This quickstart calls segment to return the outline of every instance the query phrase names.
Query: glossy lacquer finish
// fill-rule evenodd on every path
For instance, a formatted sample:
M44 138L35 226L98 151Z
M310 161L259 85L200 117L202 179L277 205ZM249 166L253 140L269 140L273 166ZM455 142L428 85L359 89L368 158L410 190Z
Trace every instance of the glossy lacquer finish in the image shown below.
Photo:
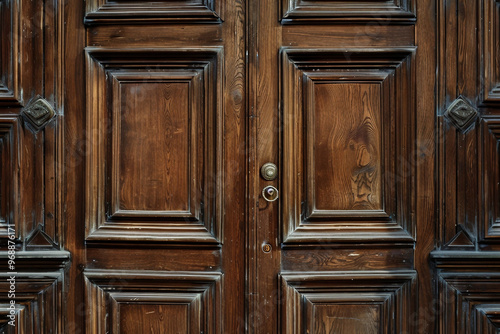
M500 331L500 2L496 0L396 0L392 1L218 0L139 1L123 0L0 0L0 333L204 333L342 334L363 333L496 333ZM276 165L276 177L263 178L260 168L268 162ZM262 189L277 189L278 200L267 201ZM15 297L9 294L15 276ZM15 266L7 265L15 251Z

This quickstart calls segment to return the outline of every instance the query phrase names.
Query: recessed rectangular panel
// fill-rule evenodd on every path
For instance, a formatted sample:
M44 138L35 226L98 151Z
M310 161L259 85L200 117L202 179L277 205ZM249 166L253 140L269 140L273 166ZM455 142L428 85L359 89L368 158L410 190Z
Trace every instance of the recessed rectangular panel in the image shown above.
M216 23L220 22L219 16L221 12L220 5L218 0L167 0L151 2L132 0L120 0L116 1L106 0L87 0L85 21L87 24L102 23L117 23L122 22L127 24L136 23L141 24L159 22L181 22L185 23L194 22L212 22Z
M197 110L191 115L190 88L190 81L181 82L169 81L167 77L165 81L155 82L125 82L120 84L120 94L119 109L114 114L115 128L119 136L116 143L118 149L114 158L118 175L114 176L117 188L115 210L126 216L125 212L136 213L142 211L145 216L161 213L166 215L170 212L188 212L190 208L190 193L195 190L190 180L200 177L192 174L190 163L196 162L190 147L197 135L191 131L191 122L196 122Z
M22 34L18 31L20 22L20 10L18 1L0 1L0 36L3 36L0 40L0 105L9 106L20 106L20 93L19 89L21 76L19 70L19 62L18 58L20 53Z
M500 0L484 0L483 13L482 39L484 44L483 57L481 57L483 73L482 72L483 77L481 81L483 94L483 101L489 104L492 103L496 104L500 103Z
M383 333L381 330L381 306L374 303L370 305L364 304L338 303L340 304L320 303L316 304L312 303L306 303L306 310L311 316L307 318L306 328L312 328L312 333L318 334L323 333L328 333L349 334L353 333L366 334Z
M221 185L222 152L221 127L222 114L220 107L221 78L219 68L221 53L219 48L144 50L110 50L93 48L87 53L88 67L88 95L87 134L91 140L87 164L86 215L87 241L121 240L140 241L210 242L217 243L220 236L222 216Z
M484 156L484 178L483 182L484 192L483 212L484 216L483 234L486 242L497 242L500 237L500 152L499 148L500 142L500 119L494 118L488 118L483 121L483 126L484 138L483 142Z
M282 206L283 237L285 243L312 243L339 240L381 239L388 240L412 240L411 216L413 201L413 165L407 162L413 161L414 125L413 117L414 103L412 91L412 61L413 49L358 50L332 50L288 48L282 50L283 75L281 84L283 103L283 161Z
M85 272L87 333L158 333L222 333L220 324L221 310L222 274L211 272L174 272L152 271L130 271L90 270Z
M18 153L20 149L18 137L18 117L0 117L0 238L6 238L11 234L18 236L20 224L19 220L21 217L18 196L19 198L19 186Z
M415 301L411 298L416 287L416 273L412 271L400 271L392 273L388 271L359 271L349 272L345 271L341 273L327 272L315 272L287 273L281 275L282 303L281 333L290 334L317 333L315 334L332 333L346 334L357 333L367 334L380 333L403 333L410 329L408 321L415 307Z
M4 332L9 334L40 333L46 332L59 333L63 333L64 323L63 311L61 307L63 304L62 298L63 294L63 275L61 271L49 272L22 272L19 270L15 275L15 298L9 298L10 291L12 290L9 281L13 274L5 271L0 275L0 324L6 320L11 321L13 318L7 318L11 311L11 301L15 301L14 308L15 306L15 326L7 326L12 331ZM33 268L32 264L29 268Z
M306 134L311 141L307 148L312 155L314 169L308 170L308 177L313 180L313 184L308 186L315 188L313 194L314 198L312 211L357 210L382 210L382 156L381 92L381 86L377 83L368 84L358 83L324 83L314 85L314 110L310 111L308 115L314 127Z
M349 21L347 22L364 21L387 21L411 23L415 21L415 4L414 0L393 0L391 1L377 0L370 1L364 0L347 1L343 0L281 0L282 10L282 23L299 23L336 22Z
M440 271L438 289L439 287L439 309L437 309L438 314L442 314L442 320L439 325L439 333L458 333L463 334L467 333L498 334L500 330L500 299L498 283L500 279L496 263L490 265L485 272L476 259L471 267L474 268L472 272L460 272L455 269L450 271L446 270Z
M169 304L135 304L123 304L119 306L120 324L120 333L125 334L132 334L153 332L154 333L189 333L189 308L188 304L173 305Z

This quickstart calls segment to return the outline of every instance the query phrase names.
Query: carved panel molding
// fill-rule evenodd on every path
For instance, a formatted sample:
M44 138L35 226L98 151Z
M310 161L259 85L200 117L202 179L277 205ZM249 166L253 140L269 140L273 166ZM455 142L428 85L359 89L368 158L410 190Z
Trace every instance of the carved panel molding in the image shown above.
M411 271L395 273L369 272L359 271L355 272L331 273L309 273L281 274L282 296L282 333L292 334L311 333L342 333L347 332L372 333L403 333L410 330L408 321L415 310L415 301L411 297L416 285L416 273Z
M482 68L482 81L483 101L488 104L493 103L497 104L500 103L500 1L496 0L483 0L483 14L482 39L484 50L483 49Z
M222 119L218 94L222 93L220 65L222 54L220 48L149 50L113 50L87 48L88 104L87 129L90 140L87 160L86 217L86 233L88 241L106 240L198 242L219 242L222 220L221 158L222 154L222 139L220 131Z
M456 333L460 334L471 333L497 333L500 329L499 324L500 316L500 292L498 288L498 283L500 275L496 272L459 273L447 272L441 274L439 279L440 311L442 321L440 323L440 333Z
M12 1L0 1L0 32L3 36L0 40L0 106L19 106L21 102L21 80L20 63L18 59L22 47L21 38L21 17L19 0Z
M383 21L401 23L415 23L416 1L412 0L401 0L383 1L379 0L373 1L361 1L325 0L280 0L282 8L282 23L297 23L342 22L365 21L372 22Z
M7 238L8 234L8 227L15 229L18 237L19 235L21 215L21 210L19 202L20 192L20 169L20 159L18 149L20 144L18 117L4 117L0 119L0 160L2 168L0 170L0 234L0 238Z
M412 60L415 49L355 50L290 49L282 49L283 138L282 142L283 156L282 211L283 237L285 243L339 241L373 239L412 241L412 220L411 215L414 199L412 190L414 161L414 112L413 71Z
M14 327L4 322L13 320L7 316L11 314L9 294L10 284L8 280L10 276L9 274L0 274L0 330L4 329L15 330L7 333L37 333L42 328L50 328L52 333L65 333L62 312L62 304L63 275L61 272L45 273L16 273L15 283L15 323Z
M166 0L146 3L141 1L133 1L121 0L117 1L103 0L90 0L86 2L86 12L85 21L87 24L102 23L118 23L120 22L128 24L138 23L140 24L156 22L178 22L187 23L191 22L208 23L220 23L221 4L221 0L180 0L172 1Z
M483 146L484 153L483 164L484 168L483 175L484 199L482 211L484 216L481 232L484 241L498 241L500 237L500 151L499 147L500 143L500 118L484 118L482 130L484 135Z
M220 326L222 282L222 274L205 272L186 272L128 271L117 272L101 270L85 271L85 279L87 314L87 333L134 333L143 332L143 327L158 332L214 333L222 333ZM134 316L130 316L129 312L134 312Z

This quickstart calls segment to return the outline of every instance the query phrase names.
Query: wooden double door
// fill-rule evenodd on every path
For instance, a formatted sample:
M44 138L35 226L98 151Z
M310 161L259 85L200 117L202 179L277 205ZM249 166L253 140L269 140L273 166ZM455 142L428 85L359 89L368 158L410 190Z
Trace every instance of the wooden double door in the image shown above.
M86 0L0 0L0 211L1 265L0 326L2 333L163 333L167 334L254 333L336 334L373 333L500 333L500 24L500 3L496 0L363 0L349 1L327 0Z

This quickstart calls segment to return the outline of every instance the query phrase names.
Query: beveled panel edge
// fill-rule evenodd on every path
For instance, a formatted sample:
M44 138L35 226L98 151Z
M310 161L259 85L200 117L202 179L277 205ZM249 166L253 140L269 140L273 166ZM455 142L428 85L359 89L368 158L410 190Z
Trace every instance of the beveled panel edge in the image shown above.
M25 328L26 332L33 333L37 331L57 333L65 333L65 326L63 316L63 311L65 302L63 297L64 293L64 274L62 269L58 271L48 272L18 271L15 275L15 302L16 310L24 310L25 314L24 319L20 317L21 322L15 324ZM10 288L9 280L13 273L0 273L0 303L5 304L10 304L9 292ZM37 327L43 324L43 328Z
M20 179L21 177L20 172L21 160L20 153L21 148L20 128L20 121L18 117L0 117L0 137L2 145L8 145L1 152L0 158L2 161L2 173L0 176L0 193L5 189L6 193L2 193L0 197L2 206L6 201L6 207L1 207L2 211L6 210L7 217L0 217L0 238L5 239L9 236L9 226L15 230L15 238L19 239L21 231L21 206L19 202L20 196ZM3 161L4 155L6 155L7 161Z
M108 3L107 0L88 0L86 3L86 12L84 22L87 25L104 24L117 24L121 23L132 24L169 23L213 23L217 24L222 22L222 7L221 0L201 0L199 5L169 5L167 1L163 1L157 2L156 6L152 4L148 5L138 1L124 3Z
M20 0L9 1L11 8L7 7L4 3L0 5L0 19L3 20L2 16L4 15L11 20L9 25L10 31L2 32L2 37L0 41L2 48L9 50L9 56L6 61L7 65L7 68L0 68L0 71L6 71L7 83L0 83L0 107L20 107L23 105L22 88L21 61L18 59L21 55L23 44L22 46L21 19L22 17ZM5 37L10 36L10 38Z
M483 12L482 25L479 23L480 31L479 38L483 45L483 57L479 57L481 70L481 79L480 83L481 87L482 102L487 105L492 104L496 105L500 104L500 71L498 67L500 64L499 58L500 32L498 28L500 21L500 1L496 0L482 0L483 4L482 8Z
M148 219L164 217L168 220L175 218L187 221L200 222L200 204L203 200L197 199L194 191L197 187L196 180L201 180L200 175L196 175L199 152L196 151L199 143L194 140L199 134L195 131L194 126L199 120L198 113L213 109L206 106L204 111L194 106L194 98L197 97L200 101L204 95L209 95L209 88L203 90L203 86L193 80L203 78L204 69L196 68L198 69L180 70L174 70L173 73L157 73L154 71L141 71L122 72L119 70L109 70L108 73L113 86L112 99L114 103L109 112L112 116L111 152L115 152L115 154L111 154L111 163L108 171L112 176L109 182L111 190L108 217L110 220L117 219ZM190 145L188 154L190 163L188 177L190 180L189 191L190 195L188 201L188 210L184 211L174 210L167 211L153 210L127 210L119 208L119 184L120 174L119 163L121 150L120 149L121 121L113 121L118 118L121 111L117 109L116 103L120 103L122 101L114 101L114 94L121 96L118 92L120 83L135 82L140 79L143 83L154 82L175 82L184 81L189 84L190 107L189 122L188 126L190 135L189 140ZM147 80L144 76L148 76Z
M476 333L476 329L485 323L480 318L476 317L478 311L495 308L500 312L500 297L498 293L498 283L500 279L500 273L484 267L485 270L478 270L470 272L459 272L452 270L443 269L439 271L437 286L439 298L435 309L442 315L442 320L439 328L442 333L456 332L457 333Z
M218 153L213 158L216 170L222 170L223 142L222 138L223 120L222 104L223 84L222 76L223 58L223 47L150 48L136 48L132 49L99 47L86 47L85 51L87 71L87 96L90 100L87 104L87 131L94 130L93 134L89 136L90 144L89 152L86 159L86 176L87 180L86 191L86 242L97 243L115 241L122 241L130 243L139 242L162 242L166 247L170 243L190 243L195 242L217 244L222 243L223 209L223 173L218 173L214 192L219 196L215 196L213 214L218 219L207 219L208 226L197 223L188 222L159 224L150 224L149 229L144 226L135 229L130 227L131 221L113 222L109 224L103 223L102 214L105 210L103 200L90 200L89 196L94 190L104 195L104 178L92 172L96 167L105 154L103 145L99 145L104 139L104 130L99 122L92 121L93 109L102 114L106 108L106 69L125 64L154 64L163 66L195 63L206 71L205 83L210 85L209 90L210 96L206 97L213 110L215 134L211 140ZM91 82L95 80L95 87ZM100 166L101 174L104 170ZM149 231L153 235L146 235Z
M349 1L329 1L326 3L317 1L310 5L300 5L299 0L280 0L281 12L280 22L283 24L313 24L338 23L342 24L376 22L383 22L383 24L414 24L416 21L416 1L412 0L404 0L403 5L389 4L382 1L378 4L366 1L361 4L352 5Z
M296 72L308 70L315 65L321 64L325 68L345 69L351 67L355 68L357 62L363 64L364 71L373 68L378 70L382 68L397 71L394 75L405 76L406 80L398 80L400 85L406 84L409 91L408 101L403 104L409 111L407 123L410 127L406 138L409 154L405 161L410 161L415 151L415 129L411 127L415 114L415 93L412 89L415 69L413 65L417 47L376 48L372 49L360 48L327 49L323 48L319 49L292 47L284 47L280 49L281 59L280 89L283 102L280 113L281 123L284 128L283 137L286 133L287 123L293 126L294 122L288 122L284 118L285 109L287 108L286 97L290 96L294 103L290 103L293 115L298 114L302 104L302 94L294 94L292 85L284 78L288 77L299 86L302 79ZM300 218L301 201L295 193L297 189L293 175L297 175L296 170L288 171L287 165L283 164L282 200L283 205L281 223L282 242L286 244L305 243L311 244L333 242L356 242L361 240L373 243L387 241L391 242L414 243L414 223L406 222L402 225L384 221L380 216L387 217L385 213L375 212L378 222L368 228L354 217L343 222L343 227L346 232L328 236L324 231L328 229L324 223L310 224L297 223L297 219L288 220L283 216L283 212L291 212ZM410 187L415 178L411 177L402 188L408 189L407 199L410 206L414 205L415 199ZM283 159L294 162L294 159L287 156L286 152L297 154L292 146L288 148L282 137L280 146L284 153ZM296 198L295 205L291 204L287 205L287 191L288 187L295 192L288 197ZM342 231L336 227L332 227L331 232ZM410 210L408 208L407 217L411 220ZM296 133L301 130L297 128L291 133ZM320 60L328 55L328 60ZM394 122L402 122L398 117ZM361 220L367 220L365 215ZM313 230L308 228L314 226Z
M417 273L413 269L405 271L362 271L330 272L297 272L291 273L283 272L279 274L280 293L285 302L280 304L280 323L281 329L284 333L293 334L303 333L302 313L303 303L301 296L305 293L309 295L316 293L323 294L329 292L350 297L357 291L382 295L387 298L387 293L395 297L384 299L389 301L388 312L394 314L387 326L394 332L410 331L409 322L402 319L416 318L416 300L410 298L417 287ZM368 295L367 301L374 301ZM287 322L287 319L295 320Z
M492 117L483 117L481 121L482 123L482 129L484 136L482 143L483 155L483 170L480 176L482 178L481 182L483 189L482 214L484 217L480 225L479 232L480 236L479 243L498 243L500 240L500 220L497 220L500 215L500 203L497 202L500 197L500 189L499 185L500 179L500 167L498 162L500 158L500 150L497 148L500 143L500 116L494 116ZM491 140L496 142L492 145Z
M89 316L86 320L87 324L87 333L91 334L109 330L109 323L104 320L112 307L113 301L109 301L110 295L114 293L125 293L129 292L139 297L145 294L168 292L181 295L187 293L197 293L201 295L205 322L204 330L208 333L222 333L221 323L222 311L223 279L223 274L219 272L192 272L180 271L176 272L158 271L138 271L134 270L128 271L106 270L84 270L85 299L86 309Z

